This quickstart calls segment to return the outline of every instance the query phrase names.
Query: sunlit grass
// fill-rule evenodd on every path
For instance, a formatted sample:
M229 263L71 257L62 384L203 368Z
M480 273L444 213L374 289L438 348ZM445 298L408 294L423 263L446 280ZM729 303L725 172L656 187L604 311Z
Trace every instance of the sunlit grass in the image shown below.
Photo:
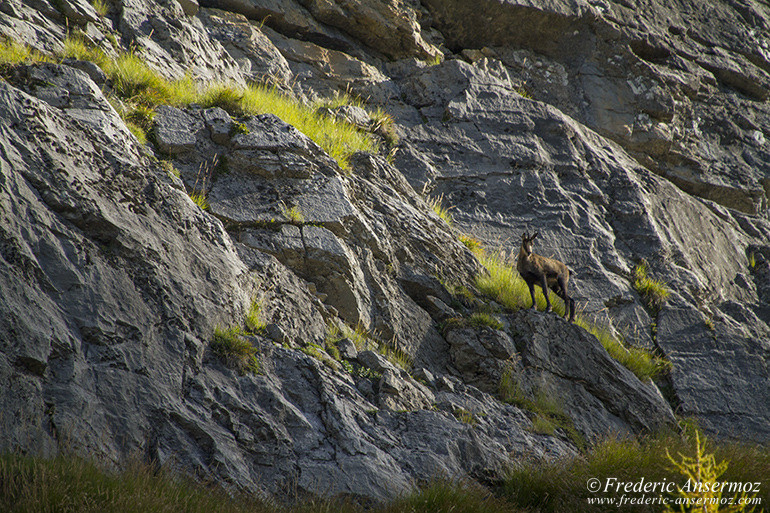
M432 197L426 197L425 199L428 204L436 215L446 222L448 225L453 226L454 222L453 217L450 211L452 207L445 207L443 204L443 194L438 196Z
M91 61L100 66L112 82L112 93L126 104L126 108L119 112L124 116L138 105L152 109L159 105L169 105L181 107L195 103L205 107L218 106L237 116L271 113L296 128L312 140L337 161L342 169L349 170L351 156L358 151L377 153L380 147L372 135L348 123L317 113L317 104L306 105L282 93L275 88L261 85L251 85L245 88L223 83L205 84L196 83L189 75L175 80L165 78L149 66L140 55L132 52L124 52L115 57L110 57L100 49L92 46L77 35L71 35L64 40L64 49L60 56ZM20 62L41 60L45 58L12 41L0 41L0 65L12 65ZM349 95L340 95L329 101L336 106L355 102ZM392 122L388 115L380 110L375 113L375 120L382 126ZM133 125L142 128L134 119Z
M109 64L110 60L106 54L100 49L85 42L81 37L70 35L63 41L64 47L61 56L65 58L69 58L86 61L90 61L103 68Z
M635 268L633 272L633 286L639 294L647 306L653 313L657 313L671 294L667 286L663 281L651 278L648 274L648 270L645 263L640 263Z
M371 136L352 125L317 113L315 109L304 105L281 93L277 89L260 85L252 85L243 91L243 98L241 104L244 114L272 113L287 123L292 125L307 136L327 152L344 169L350 169L349 160L353 153L360 151L375 153L379 150L377 144Z
M228 328L215 328L211 344L212 351L238 370L242 373L249 372L254 373L258 373L260 368L256 349L249 341L244 338L247 334L243 329L238 326L232 326Z
M97 13L101 16L104 17L108 14L109 10L109 5L106 0L93 0L92 5Z
M589 479L597 479L604 485L611 477L620 482L659 482L667 481L682 484L686 481L670 463L666 454L682 454L689 455L693 453L696 431L688 430L682 435L669 432L637 438L607 438L574 459L551 462L530 460L523 462L511 470L502 488L501 495L518 507L534 512L592 512L609 511L607 504L591 506L586 499L593 496L620 497L623 493L594 494L588 491L586 484ZM728 461L727 470L720 480L726 482L766 482L770 477L770 452L764 446L726 442L713 444L712 449L717 459ZM645 507L627 504L621 506L613 505L610 511L651 513L661 511L660 505L651 504ZM760 496L763 506L770 498L770 492L763 485Z

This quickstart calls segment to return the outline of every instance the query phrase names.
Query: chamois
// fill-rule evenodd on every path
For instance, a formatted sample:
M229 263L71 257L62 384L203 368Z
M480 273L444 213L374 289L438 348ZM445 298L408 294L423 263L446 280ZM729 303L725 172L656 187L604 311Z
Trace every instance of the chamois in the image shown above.
M569 322L573 322L575 314L574 300L569 297L567 289L571 270L562 262L533 253L533 241L539 235L538 231L530 237L526 231L522 236L522 243L519 253L517 264L517 270L527 284L532 298L532 308L536 308L535 297L535 283L541 287L547 304L546 311L551 311L552 307L548 295L549 286L565 302L565 318L569 317Z

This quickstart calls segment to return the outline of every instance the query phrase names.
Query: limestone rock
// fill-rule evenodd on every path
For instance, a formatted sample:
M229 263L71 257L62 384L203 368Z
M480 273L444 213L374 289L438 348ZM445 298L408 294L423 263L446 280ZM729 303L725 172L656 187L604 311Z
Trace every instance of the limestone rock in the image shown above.
M232 59L240 65L242 75L253 81L266 82L276 81L280 83L289 83L292 79L292 74L287 62L270 40L263 33L255 22L250 22L245 16L216 9L204 9L201 13L200 18L211 36L221 43Z
M196 16L187 16L178 0L165 0L161 2L151 2L147 0L124 0L118 21L118 27L122 35L136 47L136 52L154 69L166 77L180 80L188 72L195 79L205 82L227 82L245 86L244 77L241 73L241 68L219 42L210 37L201 19Z
M157 108L154 124L155 138L160 151L173 155L190 151L196 146L197 132L204 128L204 124L177 108L168 106L161 106Z

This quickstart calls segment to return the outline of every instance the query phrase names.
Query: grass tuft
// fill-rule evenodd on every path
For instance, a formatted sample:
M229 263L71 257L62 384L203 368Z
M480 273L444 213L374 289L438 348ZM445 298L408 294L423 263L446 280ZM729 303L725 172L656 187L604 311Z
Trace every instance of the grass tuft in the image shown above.
M203 92L198 102L205 108L219 107L225 110L235 116L240 116L244 113L242 105L244 97L244 92L236 87L224 84L214 84Z
M109 64L109 59L105 53L100 49L89 44L80 36L73 34L69 34L63 42L64 46L61 57L93 62L104 69Z
M426 201L436 215L437 215L449 225L452 227L454 222L453 217L450 211L452 207L447 208L443 206L443 194L435 197L426 197Z
M465 234L461 234L458 239L472 252L477 253L482 250L482 244L479 240L475 238Z
M297 225L301 225L305 223L306 219L304 213L296 206L292 206L291 208L285 207L282 209L282 213L286 219L287 219L293 224Z
M252 301L246 315L245 322L246 327L249 333L254 334L263 332L266 327L266 323L261 319L262 305L259 301L253 300Z
M256 374L260 369L256 348L248 341L244 338L247 334L240 326L232 326L226 329L218 327L215 328L211 344L212 351L223 359L227 363L235 368L243 375L246 371Z
M93 0L91 3L97 13L102 17L108 16L109 8L109 4L104 0Z
M633 272L633 287L639 294L650 311L656 315L660 310L670 295L670 291L664 282L649 277L646 264L643 262L636 266Z

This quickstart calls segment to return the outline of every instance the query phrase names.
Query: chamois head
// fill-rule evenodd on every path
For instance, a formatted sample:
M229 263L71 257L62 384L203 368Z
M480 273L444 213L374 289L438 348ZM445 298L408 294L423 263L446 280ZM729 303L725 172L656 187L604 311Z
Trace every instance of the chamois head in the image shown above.
M535 238L539 235L539 232L535 232L532 236L529 236L527 232L524 232L522 236L522 248L527 256L532 256L534 243L533 242Z

